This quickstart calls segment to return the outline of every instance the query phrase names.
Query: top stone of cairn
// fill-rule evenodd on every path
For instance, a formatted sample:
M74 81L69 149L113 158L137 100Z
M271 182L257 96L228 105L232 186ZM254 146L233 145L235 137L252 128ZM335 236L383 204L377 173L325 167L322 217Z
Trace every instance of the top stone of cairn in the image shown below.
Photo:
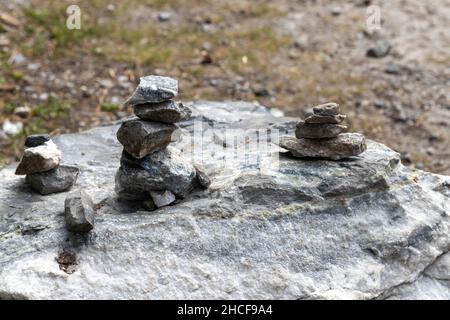
M313 107L313 111L315 115L328 116L335 116L339 115L340 109L338 104L334 103L327 103L325 104L324 104Z
M158 103L166 101L171 99L178 95L178 80L168 77L159 76L151 75L151 76L140 77L140 82L138 86L132 95L124 104L125 107L133 106L146 103Z

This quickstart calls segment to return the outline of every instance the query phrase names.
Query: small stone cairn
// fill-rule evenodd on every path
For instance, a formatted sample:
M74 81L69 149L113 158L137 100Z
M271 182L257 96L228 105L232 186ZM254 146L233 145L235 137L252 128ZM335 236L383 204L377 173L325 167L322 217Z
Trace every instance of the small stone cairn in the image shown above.
M313 107L313 114L309 116L303 121L297 122L295 134L296 138L289 136L281 136L279 146L289 151L293 156L301 158L320 158L336 160L359 155L367 149L366 143L364 135L357 133L342 133L348 128L341 124L347 117L344 115L340 114L339 105L335 103L329 103Z
M61 192L68 190L75 184L80 170L76 166L60 165L61 157L61 152L56 145L51 139L49 135L45 134L43 135L32 135L27 137L25 143L25 150L22 158L14 173L17 175L26 175L26 181L31 188L43 195Z
M145 207L150 210L169 205L178 198L183 199L196 187L209 188L210 181L201 165L194 165L182 157L181 153L176 149L168 145L172 142L172 134L178 128L175 123L189 119L192 113L191 109L173 100L178 94L178 81L172 78L152 75L140 78L140 82L134 93L125 103L124 107L132 107L136 117L123 122L117 133L117 138L124 148L121 158L121 165L116 174L116 192L120 199L134 201L143 201Z

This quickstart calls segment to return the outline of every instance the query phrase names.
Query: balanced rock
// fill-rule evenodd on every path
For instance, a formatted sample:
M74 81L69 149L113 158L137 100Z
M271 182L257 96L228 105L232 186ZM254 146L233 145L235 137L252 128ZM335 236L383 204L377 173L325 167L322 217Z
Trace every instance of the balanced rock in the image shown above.
M174 123L189 119L192 113L192 111L181 103L176 102L172 100L154 104L149 103L137 105L133 107L135 115L144 120L157 121L167 123Z
M17 175L22 175L31 174L35 173L48 171L58 166L60 162L61 158L61 153L57 146L50 140L38 146L25 149L24 154L21 161L18 166L15 173Z
M41 145L45 143L46 142L50 141L51 137L47 134L38 134L36 135L31 135L27 137L24 144L26 148L36 147Z
M327 103L325 104L324 104L313 107L313 110L314 114L326 116L334 116L339 115L340 111L339 105L335 103Z
M174 79L169 77L158 76L150 75L152 76L141 77L140 82L138 86L132 95L124 104L124 106L133 106L146 103L157 103L169 100L173 98L178 95L178 81Z
M95 213L94 204L91 197L82 190L78 190L68 195L65 201L65 215L66 227L69 231L81 233L88 232L93 229L94 225L94 221Z
M137 159L124 151L121 158L121 165L115 176L116 192L122 200L147 200L149 191L162 190L168 190L180 198L185 198L193 189L195 185L196 171L192 164L181 156L175 149L169 147L163 150L152 153L141 159Z
M357 133L341 133L336 138L320 140L314 139L297 139L291 136L284 136L280 137L279 146L289 151L293 156L298 157L324 158L336 160L358 155L367 149L366 143L364 135Z
M297 138L319 139L330 138L334 138L347 129L347 127L342 125L337 124L319 123L307 123L303 121L297 122L295 134Z
M211 181L203 166L202 166L198 164L194 164L194 167L196 171L197 180L200 186L206 189L210 187Z
M174 125L155 122L149 122L138 119L134 119L125 122L122 124L117 133L117 138L127 152L131 154L134 157L140 159L153 152L164 149L171 141L172 133L178 128Z
M30 174L26 176L26 181L31 188L43 195L51 194L54 193L63 192L71 188L75 183L79 174L79 169L74 166L65 165L61 165L46 172Z
M343 122L346 118L346 116L341 114L335 115L322 115L314 114L310 116L309 116L305 119L305 123L324 124L338 124Z
M169 205L174 202L176 198L174 194L168 190L163 190L165 191L150 191L150 194L153 201L154 205L158 208Z

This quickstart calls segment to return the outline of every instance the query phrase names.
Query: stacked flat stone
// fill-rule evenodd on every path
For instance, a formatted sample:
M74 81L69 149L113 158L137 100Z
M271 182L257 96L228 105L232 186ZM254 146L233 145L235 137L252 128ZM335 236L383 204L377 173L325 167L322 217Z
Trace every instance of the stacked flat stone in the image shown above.
M16 169L15 175L26 175L26 181L31 188L43 195L61 192L68 190L75 184L80 170L76 166L60 165L61 157L61 152L56 145L51 139L50 136L46 135L34 135L28 136L25 142L25 150L21 161Z
M340 114L339 105L335 103L327 103L313 108L313 114L309 116L303 121L296 124L295 138L290 136L281 136L279 146L291 152L292 156L303 158L324 158L333 160L337 160L353 156L359 155L367 149L364 135L357 133L343 133L348 128L341 123L346 119L345 115Z
M130 98L125 102L124 106L133 108L134 113L137 117L123 122L117 133L117 138L124 148L121 158L121 165L116 175L116 192L121 200L143 201L144 205L150 210L172 204L178 198L184 198L197 186L208 188L210 182L202 168L194 165L182 157L179 151L169 146L172 141L172 134L177 128L176 123L190 118L192 111L181 103L172 100L178 95L178 81L169 77L155 76L147 76L141 78L138 86Z

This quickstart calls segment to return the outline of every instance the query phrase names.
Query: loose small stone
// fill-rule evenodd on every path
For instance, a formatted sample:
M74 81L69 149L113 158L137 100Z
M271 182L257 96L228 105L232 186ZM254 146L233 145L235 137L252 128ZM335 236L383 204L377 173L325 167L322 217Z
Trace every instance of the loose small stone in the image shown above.
M48 171L58 166L60 162L61 158L61 152L54 143L50 140L39 146L25 149L24 154L21 161L18 166L15 173L17 175L22 175L31 174L35 173Z
M54 193L63 192L71 188L75 183L79 174L79 170L76 166L62 165L58 166L58 167L46 172L30 174L26 176L26 181L32 189L38 192L43 195L51 194Z
M313 107L313 113L319 115L328 116L332 116L339 115L340 111L339 105L335 103L327 103L325 104L324 104Z
M317 123L307 123L300 121L296 126L295 134L297 138L320 139L334 138L348 128L342 125L335 124Z
M39 146L45 143L51 139L49 135L47 134L38 134L36 135L31 135L26 138L25 143L25 147L30 148Z
M119 141L123 146L126 151L134 157L140 159L156 151L164 149L171 141L172 133L178 128L174 125L155 122L149 122L138 119L135 119L124 122L117 132L117 137Z
M281 136L279 146L289 151L293 156L303 158L325 158L335 160L346 158L353 156L359 155L367 149L365 138L362 134L356 133L342 133L335 138L323 140L305 139L297 139L291 136Z
M340 114L332 116L314 114L312 115L307 117L305 120L306 123L325 124L338 124L343 122L346 118L346 116Z
M380 58L385 56L389 54L390 51L392 46L391 45L388 41L384 40L380 40L376 42L376 43L372 48L368 49L367 53L365 54L369 57L376 58Z
M150 191L150 194L153 201L156 207L160 208L161 207L169 205L175 201L176 199L175 195L171 192L167 190L163 191Z
M69 231L82 233L87 232L93 229L94 225L95 213L94 204L90 196L83 191L79 190L68 195L65 201L65 213L66 227Z
M157 121L167 123L174 123L189 119L192 113L191 109L185 106L181 103L175 102L172 100L168 101L155 104L145 104L137 105L133 107L135 115L144 120Z
M155 76L151 76L141 77L140 82L138 86L132 95L124 104L125 107L137 105L147 103L157 103L169 100L173 98L178 95L178 81L174 79L169 77Z
M197 180L202 187L206 189L211 185L211 181L203 166L202 166L198 164L194 164L194 167L196 171L196 174Z

